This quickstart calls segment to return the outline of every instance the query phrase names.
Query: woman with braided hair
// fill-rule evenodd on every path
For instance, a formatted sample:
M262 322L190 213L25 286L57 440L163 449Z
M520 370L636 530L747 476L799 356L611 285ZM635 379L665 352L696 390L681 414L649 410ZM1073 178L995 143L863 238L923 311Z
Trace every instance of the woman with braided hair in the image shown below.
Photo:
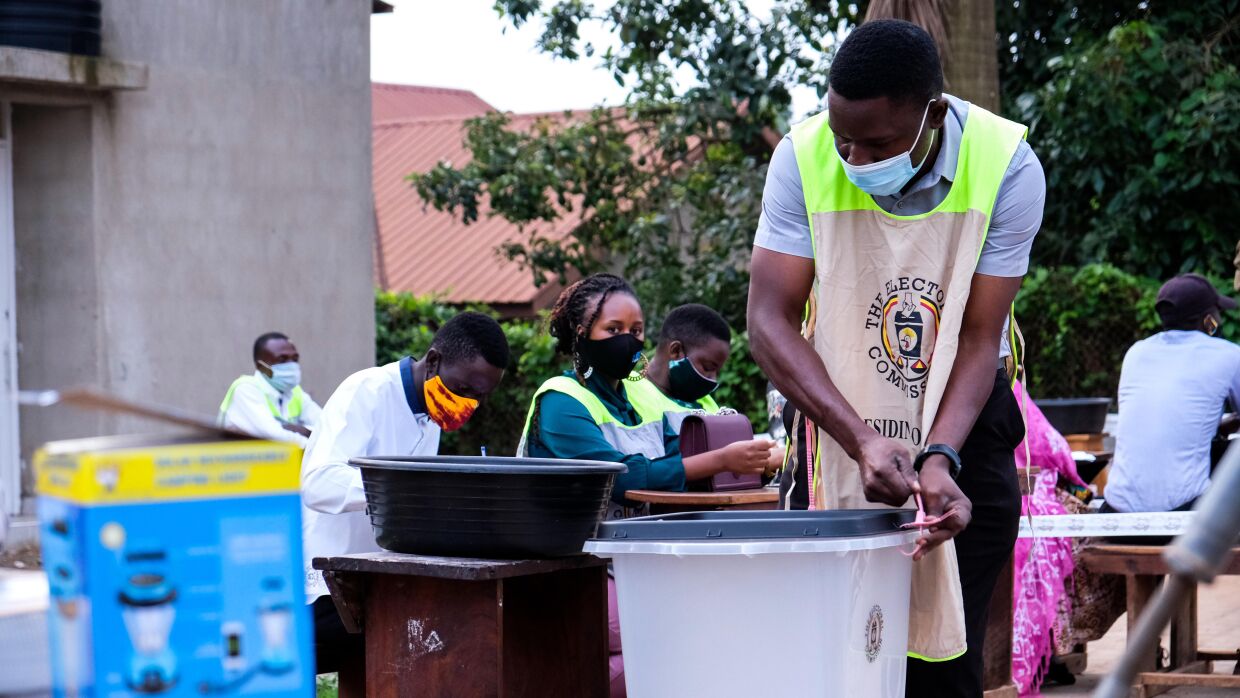
M631 489L684 490L686 480L702 479L721 472L761 473L769 456L769 442L741 442L719 450L681 459L678 434L662 418L642 417L627 397L626 382L642 358L645 325L641 306L628 282L612 274L595 274L574 284L561 293L549 317L549 333L557 339L556 352L572 358L573 370L545 382L535 394L519 453L533 457L594 460L625 463L629 472L618 476L611 496L617 505L624 501L624 493Z
M593 274L562 291L549 317L549 333L557 339L556 352L572 358L572 370L546 381L534 395L518 455L534 457L591 460L625 463L629 470L616 478L610 515L617 516L626 491L633 489L684 490L686 480L704 478L726 470L738 473L762 473L769 456L770 442L739 442L719 450L681 459L678 434L662 416L642 417L629 400L625 386L642 356L645 328L643 312L634 291L624 279L611 274ZM614 584L608 581L611 698L624 697L625 689L618 616Z

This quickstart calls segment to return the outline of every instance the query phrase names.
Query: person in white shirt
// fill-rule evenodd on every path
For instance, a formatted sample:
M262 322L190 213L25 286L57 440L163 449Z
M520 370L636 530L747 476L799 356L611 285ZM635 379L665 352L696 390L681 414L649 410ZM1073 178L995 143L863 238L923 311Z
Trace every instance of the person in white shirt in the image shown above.
M258 337L253 346L253 358L256 369L254 374L241 376L232 383L220 407L218 419L220 425L264 439L295 443L304 448L319 419L321 408L300 386L301 376L298 350L285 334L277 332L269 332Z
M441 431L458 430L501 381L509 360L509 347L502 329L494 319L480 313L461 313L440 327L424 357L415 361L410 356L386 365L362 370L347 378L325 404L319 426L309 442L302 463L303 536L307 602L314 608L316 655L337 658L360 651L361 636L346 634L320 573L311 567L313 558L378 551L366 509L366 502L360 470L347 464L352 457L437 455Z
M1115 454L1105 490L1104 512L1158 512L1190 509L1210 485L1210 449L1212 436L1230 423L1221 421L1226 400L1240 407L1240 346L1214 336L1222 320L1222 311L1237 308L1236 301L1218 293L1204 277L1185 273L1168 281L1159 291L1156 307L1165 330L1134 345L1125 355L1119 386L1119 415Z

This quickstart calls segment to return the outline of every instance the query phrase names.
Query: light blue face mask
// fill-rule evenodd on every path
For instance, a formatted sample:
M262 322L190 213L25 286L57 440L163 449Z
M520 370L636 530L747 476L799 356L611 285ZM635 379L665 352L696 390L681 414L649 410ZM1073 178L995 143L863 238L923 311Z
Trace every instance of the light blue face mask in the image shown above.
M265 377L271 386L281 393L288 393L300 384L301 376L300 365L296 362L288 362L272 365L262 362L272 373L271 377Z
M913 177L924 164L932 148L927 148L926 155L918 165L914 166L911 157L912 149L916 147L925 126L929 105L936 100L931 100L927 104L918 133L910 150L890 158L860 166L850 164L840 152L836 149L848 179L860 189L873 196L888 196L898 193ZM931 133L932 144L934 132Z

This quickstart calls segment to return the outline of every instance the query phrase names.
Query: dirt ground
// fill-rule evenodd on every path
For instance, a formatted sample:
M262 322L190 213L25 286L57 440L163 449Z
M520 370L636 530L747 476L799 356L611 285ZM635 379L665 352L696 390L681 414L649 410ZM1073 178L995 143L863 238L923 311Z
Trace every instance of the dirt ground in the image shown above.
M41 553L37 544L28 544L30 545L17 546L13 549L0 552L0 568L31 569L42 569Z

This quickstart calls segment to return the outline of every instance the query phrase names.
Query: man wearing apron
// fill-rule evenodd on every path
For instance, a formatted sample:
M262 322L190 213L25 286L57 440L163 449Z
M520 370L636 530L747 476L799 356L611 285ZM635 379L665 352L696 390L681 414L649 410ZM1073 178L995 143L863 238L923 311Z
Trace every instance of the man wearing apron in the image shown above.
M1046 184L1040 164L1024 140L1025 128L942 92L943 76L935 44L925 31L907 22L883 19L859 26L840 46L831 66L827 110L796 125L772 155L753 258L748 315L753 354L778 389L803 411L817 431L810 502L819 509L914 505L910 497L919 491L928 517L947 516L923 538L915 557L909 633L908 696L982 696L982 648L987 610L995 583L1015 544L1020 503L1013 456L1025 430L1003 366L1010 353L1006 324L1042 215ZM813 340L800 334L810 291L816 299Z

